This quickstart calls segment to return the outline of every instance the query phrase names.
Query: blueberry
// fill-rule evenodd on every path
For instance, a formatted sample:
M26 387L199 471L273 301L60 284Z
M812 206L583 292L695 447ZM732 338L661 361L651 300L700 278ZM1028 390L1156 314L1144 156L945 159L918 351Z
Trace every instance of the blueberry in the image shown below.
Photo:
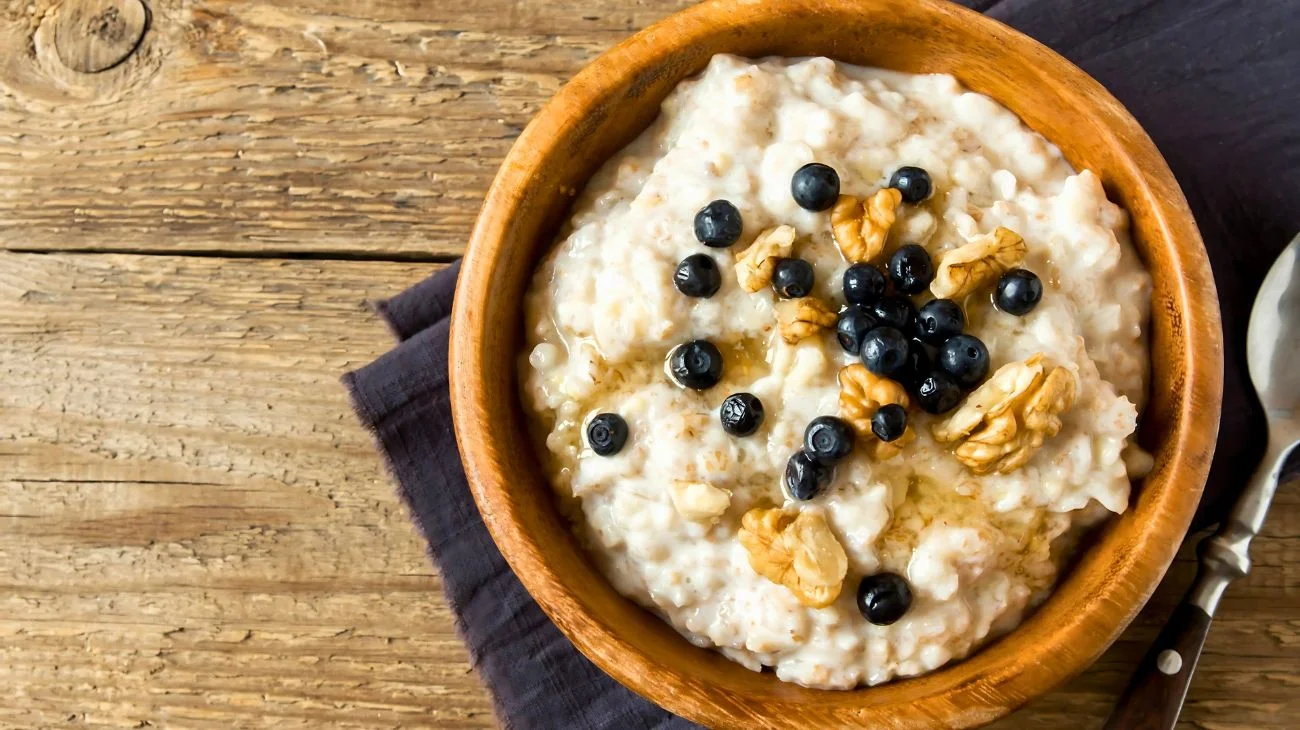
M988 373L990 365L989 353L983 342L970 334L959 334L948 339L938 349L937 365L964 388L972 388L981 382Z
M721 284L721 273L715 261L710 255L700 253L688 256L680 262L674 274L674 283L677 289L683 294L691 297L708 298L717 292Z
M898 329L887 326L879 326L868 333L861 346L860 355L862 362L871 372L888 377L892 377L903 370L908 363L909 344L907 340Z
M594 452L601 456L611 456L618 453L624 446L628 437L628 427L626 421L616 413L600 413L592 418L586 429L588 442Z
M918 203L929 197L932 191L931 177L922 167L904 166L895 171L889 180L889 187L897 189L901 192L903 201L912 204Z
M909 392L914 392L923 379L932 371L937 348L921 340L913 338L909 342L907 365L896 375L896 379L906 387Z
M898 291L904 294L918 294L926 289L934 277L934 267L928 252L918 244L906 244L898 249L890 258L888 267L891 280Z
M838 342L845 351L855 355L859 354L862 342L868 332L879 325L875 317L859 307L850 305L839 314L836 327L836 334Z
M851 266L845 270L843 277L843 290L846 301L851 304L866 306L874 303L883 296L886 288L886 280L884 274L877 268L868 264L860 263Z
M753 394L746 392L731 394L723 402L720 409L720 417L723 428L728 433L734 436L747 436L752 434L761 426L764 416L764 410L761 401Z
M912 594L909 584L903 577L893 573L885 572L862 578L856 594L858 608L865 619L874 625L890 625L899 620L910 608L912 601Z
M832 477L832 469L818 462L803 451L799 451L790 458L787 464L784 477L785 485L790 497L796 500L806 501L814 498L829 485Z
M890 296L879 299L870 306L869 310L881 323L903 332L911 331L916 315L916 310L909 298L896 296Z
M694 230L696 238L707 246L721 248L727 247L735 243L742 233L743 225L741 214L733 204L726 200L714 200L697 212L694 221Z
M809 163L798 169L792 177L791 190L793 198L800 207L812 211L822 211L828 209L835 203L840 191L840 181L835 169L820 163Z
M696 340L678 346L671 353L669 359L669 368L672 375L682 386L696 390L705 390L717 384L721 378L723 369L723 358L717 347L706 340Z
M934 370L919 382L915 390L916 399L921 408L930 414L941 414L952 410L960 401L962 397L962 389L948 374L940 370Z
M887 404L880 407L871 418L871 427L872 433L883 441L887 442L896 440L904 434L907 424L907 415L905 410L902 406L895 404Z
M923 305L918 312L915 329L917 337L931 344L938 345L954 335L960 334L965 325L965 317L962 308L954 301L947 299L935 299Z
M805 260L794 258L783 258L776 262L773 272L772 283L773 287L780 296L786 298L798 298L807 296L811 294L814 282L814 271L812 265Z
M855 435L853 427L840 418L832 416L821 416L812 420L805 430L803 451L817 461L828 466L835 464L848 455L853 450Z
M1002 275L997 283L995 301L998 308L1013 315L1022 316L1033 310L1041 299L1043 292L1042 282L1037 275L1025 269L1015 268Z

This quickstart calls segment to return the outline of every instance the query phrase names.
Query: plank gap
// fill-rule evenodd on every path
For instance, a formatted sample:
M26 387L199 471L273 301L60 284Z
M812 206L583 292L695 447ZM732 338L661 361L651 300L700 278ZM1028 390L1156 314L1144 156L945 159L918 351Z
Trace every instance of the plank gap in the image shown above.
M117 255L238 259L266 260L273 259L311 261L340 261L445 264L461 259L461 254L390 251L355 251L330 249L307 251L259 250L137 248L107 246L99 247L67 249L35 249L16 247L0 247L0 251L17 254L40 255Z

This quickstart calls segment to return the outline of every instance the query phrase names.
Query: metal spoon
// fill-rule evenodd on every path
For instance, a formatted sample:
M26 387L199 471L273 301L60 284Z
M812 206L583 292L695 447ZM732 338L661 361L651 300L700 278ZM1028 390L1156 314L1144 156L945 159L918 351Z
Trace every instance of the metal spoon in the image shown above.
M1267 417L1268 443L1264 459L1217 532L1199 545L1200 566L1195 581L1147 653L1105 726L1105 730L1172 730L1178 718L1213 617L1226 587L1232 580L1247 575L1251 565L1248 550L1251 539L1259 532L1288 460L1300 437L1300 234L1285 249L1269 271L1253 305L1247 337L1247 353L1249 373Z

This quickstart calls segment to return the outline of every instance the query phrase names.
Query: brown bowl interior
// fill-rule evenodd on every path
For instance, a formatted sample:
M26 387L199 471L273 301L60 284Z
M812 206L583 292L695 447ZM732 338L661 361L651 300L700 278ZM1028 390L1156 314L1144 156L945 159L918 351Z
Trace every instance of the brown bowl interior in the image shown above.
M912 0L715 0L670 17L614 48L575 77L533 121L514 146L488 195L466 257L453 317L452 385L455 425L474 495L496 542L531 594L579 649L622 683L668 709L698 722L720 727L827 727L847 724L887 727L970 727L990 721L1070 678L1099 655L1139 610L1169 565L1193 514L1208 468L1222 395L1218 310L1204 249L1182 196L1163 159L1131 116L1092 79L1041 45L989 19L946 3ZM1101 177L1111 197L1130 211L1135 241L1155 279L1152 315L1153 396L1143 418L1143 441L1155 452L1156 466L1125 515L1111 525L1044 605L1017 630L968 659L919 678L848 692L817 691L780 682L770 673L752 673L714 653L693 647L665 623L615 593L588 561L555 510L524 424L515 369L523 320L518 306L535 265L548 246L575 193L603 160L632 140L656 115L661 101L680 80L701 70L713 54L725 52L754 57L824 55L848 62L914 72L945 72L1006 105L1060 148L1077 168L1089 168Z

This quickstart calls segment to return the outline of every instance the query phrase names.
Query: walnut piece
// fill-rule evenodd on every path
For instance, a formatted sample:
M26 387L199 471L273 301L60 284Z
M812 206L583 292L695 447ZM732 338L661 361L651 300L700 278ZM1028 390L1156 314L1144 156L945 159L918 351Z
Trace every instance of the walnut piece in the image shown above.
M792 252L797 231L786 224L761 232L745 250L736 256L735 268L739 284L747 292L756 292L771 282L774 267L779 259L789 257Z
M1024 258L1027 252L1026 244L1020 235L1004 227L998 227L992 233L981 236L943 255L938 265L930 288L935 297L954 299L964 296L996 281L1001 274L1019 264Z
M845 195L839 196L830 213L833 238L846 260L856 263L870 262L883 252L888 233L896 218L896 211L902 199L901 192L893 188L883 188L864 201Z
M672 483L670 490L671 501L678 513L689 520L701 522L714 522L730 507L731 492L703 482L677 480Z
M816 608L823 608L832 604L839 595L848 567L847 556L820 511L809 510L789 511L778 508L756 507L745 513L737 536L748 553L750 566L758 574L789 589L802 604Z
M888 459L900 453L904 446L915 439L916 434L909 423L901 437L889 442L880 440L871 430L871 418L882 405L895 404L907 408L910 404L906 390L899 382L872 373L860 362L841 368L838 377L840 386L839 405L839 416L852 425L862 443L868 444L869 454L876 460Z
M1027 463L1048 438L1054 437L1062 428L1061 415L1074 404L1077 388L1075 376L1068 368L1046 364L1040 352L1025 360L1004 365L970 395L950 417L932 427L933 436L941 443L961 442L955 450L956 458L977 474L1012 472Z
M811 297L802 297L797 299L778 302L776 306L781 337L789 344L794 344L815 334L822 329L834 327L839 315L818 299Z

